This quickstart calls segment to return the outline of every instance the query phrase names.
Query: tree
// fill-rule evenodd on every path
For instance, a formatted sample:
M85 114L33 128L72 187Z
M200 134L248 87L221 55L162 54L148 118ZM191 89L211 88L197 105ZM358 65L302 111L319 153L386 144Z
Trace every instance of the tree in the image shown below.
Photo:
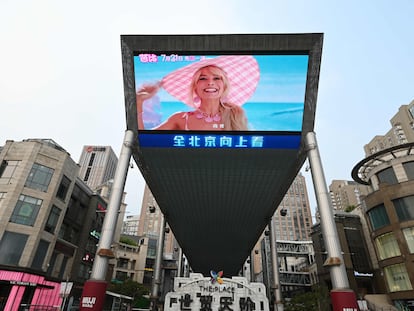
M313 287L312 291L296 295L289 301L284 304L284 311L313 311L326 310L329 303L329 299L328 290L326 287L318 287Z
M140 308L149 308L149 299L147 298L149 293L149 288L139 283L129 279L128 279L120 283L112 283L108 285L108 290L115 293L124 295L129 296L133 298L132 306Z

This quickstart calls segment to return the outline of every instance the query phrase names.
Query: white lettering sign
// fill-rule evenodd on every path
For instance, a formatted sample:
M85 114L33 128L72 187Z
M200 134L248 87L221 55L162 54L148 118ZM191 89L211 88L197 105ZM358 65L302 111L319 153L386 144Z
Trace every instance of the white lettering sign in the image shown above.
M95 303L96 303L96 297L83 297L82 300L82 307L87 308L93 308Z
M164 311L193 311L195 310L226 311L230 310L235 311L269 311L269 305L264 284L260 283L249 283L246 278L242 277L224 278L220 278L220 282L214 280L197 273L192 273L189 278L177 277L174 281L174 291L167 293L164 306Z

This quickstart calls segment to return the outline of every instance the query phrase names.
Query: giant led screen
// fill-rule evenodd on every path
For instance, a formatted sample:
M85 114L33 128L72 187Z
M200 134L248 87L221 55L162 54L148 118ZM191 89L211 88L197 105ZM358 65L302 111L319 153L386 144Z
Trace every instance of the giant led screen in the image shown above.
M299 149L304 133L313 130L322 41L322 34L223 34L219 35L121 35L127 127L136 133L137 148L258 148Z
M241 148L292 147L298 146L298 135L293 134L301 132L302 126L308 66L308 55L207 55L140 53L134 56L134 67L136 92L137 124L141 138L141 146L153 146L203 148Z

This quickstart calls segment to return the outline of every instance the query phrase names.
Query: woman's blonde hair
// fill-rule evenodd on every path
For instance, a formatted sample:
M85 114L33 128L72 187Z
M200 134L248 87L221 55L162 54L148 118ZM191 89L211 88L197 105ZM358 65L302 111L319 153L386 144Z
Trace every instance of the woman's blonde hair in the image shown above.
M226 96L228 93L231 86L230 85L226 74L224 70L217 66L213 65L207 65L209 66L202 67L197 70L194 75L190 87L190 101L194 107L198 108L199 104L197 104L195 98L198 97L195 91L197 82L200 77L202 69L207 68L211 74L220 76L223 82L224 88L222 96L220 100L220 105L219 110L221 114L222 121L224 124L224 129L229 130L246 130L248 129L246 116L243 108L239 106L226 101Z

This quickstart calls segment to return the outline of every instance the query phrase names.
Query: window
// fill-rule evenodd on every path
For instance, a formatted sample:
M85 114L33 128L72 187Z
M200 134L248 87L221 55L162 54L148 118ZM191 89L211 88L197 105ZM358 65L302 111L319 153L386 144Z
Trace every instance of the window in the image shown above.
M43 200L32 197L24 195L20 195L19 199L15 207L12 215L10 219L10 222L26 225L33 226L35 222L38 212Z
M54 171L53 169L36 163L34 163L25 184L25 187L27 187L45 192L46 192Z
M51 233L54 233L60 216L61 210L57 207L54 205L53 205L46 224L44 230Z
M85 174L84 179L83 179L85 182L88 181L91 170L91 169L92 168L88 167Z
M93 166L94 158L95 160L96 153L92 153L90 158L88 166Z
M12 232L5 231L1 240L0 241L0 264L12 265L16 266L19 262L27 241L28 235Z
M49 242L44 240L40 240L35 256L33 260L32 265L31 267L35 269L41 270L43 265L44 259L49 247Z
M409 110L411 117L414 118L414 105L410 105L412 106L409 106L408 110Z
M386 183L391 185L393 184L397 184L398 182L398 181L395 175L394 171L392 167L390 167L388 168L383 170L377 173L377 177L378 177L380 183Z
M52 276L52 272L54 271L55 266L58 254L57 252L53 252L53 253L49 261L48 269L47 271L47 275Z
M60 238L73 244L74 244L78 243L79 239L79 231L69 225L64 223L62 223L58 236Z
M63 176L61 182L57 191L56 197L57 197L64 201L65 199L71 183L71 180L64 175Z
M388 285L390 292L395 292L400 291L411 290L413 289L406 269L405 264L398 264L390 266L384 268L385 273Z
M21 161L17 161L3 160L0 166L0 184L9 184L20 162Z
M82 263L79 265L78 276L78 277L84 280L85 280L89 279L90 275L89 274L90 270L90 266L86 265Z
M414 253L414 227L410 227L412 228L406 228L402 230L409 249L410 253Z
M125 258L119 258L118 262L117 263L117 267L119 268L128 269L128 267L129 259Z
M123 281L125 281L128 277L128 276L127 272L120 271L116 271L116 280Z
M372 209L367 213L373 230L376 230L390 224L390 222L384 205L382 204L378 206L377 206Z
M69 258L66 256L65 255L62 261L58 276L59 279L63 279L65 270L66 270L66 268Z
M375 239L379 257L381 260L401 255L401 254L398 243L392 232L391 232L380 236Z
M394 206L397 214L400 221L413 220L414 218L414 196L408 196L406 197L400 198L393 201Z
M403 166L406 173L408 179L410 180L414 180L414 161L409 162L403 163Z

